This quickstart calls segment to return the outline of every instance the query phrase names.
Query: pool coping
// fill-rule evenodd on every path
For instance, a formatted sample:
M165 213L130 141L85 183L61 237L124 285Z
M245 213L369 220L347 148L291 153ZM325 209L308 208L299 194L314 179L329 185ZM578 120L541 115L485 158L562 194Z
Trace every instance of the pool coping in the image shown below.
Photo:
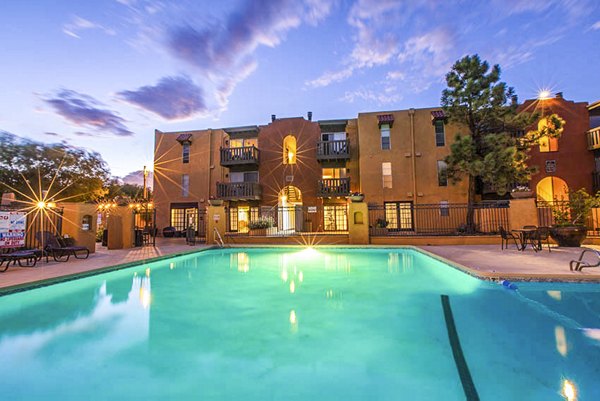
M453 268L478 279L486 281L499 282L504 280L525 282L556 283L600 283L598 278L586 276L578 277L568 274L555 274L551 276L547 274L513 273L509 273L482 271L465 265L414 245L313 245L314 248L378 249L409 249L437 260ZM96 269L49 278L0 288L0 297L7 295L56 284L120 270L136 266L141 266L162 260L214 250L245 249L263 249L300 248L306 246L287 244L268 245L260 244L248 245L222 248L218 246L214 246L186 251L180 251L160 256L102 267Z

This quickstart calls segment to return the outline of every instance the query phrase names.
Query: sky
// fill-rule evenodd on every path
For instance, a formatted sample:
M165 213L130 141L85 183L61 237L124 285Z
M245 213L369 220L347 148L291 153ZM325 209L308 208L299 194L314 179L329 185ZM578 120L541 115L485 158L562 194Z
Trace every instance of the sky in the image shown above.
M268 124L273 113L280 117L304 116L312 110L314 120L352 118L362 112L439 106L444 77L456 60L471 53L502 68L501 79L515 88L520 100L534 98L541 89L564 93L565 99L592 103L600 99L600 2L596 0L491 0L487 1L449 0L200 0L192 1L126 0L2 0L0 7L0 130L42 142L63 142L100 153L116 177L153 165L154 130L174 131Z

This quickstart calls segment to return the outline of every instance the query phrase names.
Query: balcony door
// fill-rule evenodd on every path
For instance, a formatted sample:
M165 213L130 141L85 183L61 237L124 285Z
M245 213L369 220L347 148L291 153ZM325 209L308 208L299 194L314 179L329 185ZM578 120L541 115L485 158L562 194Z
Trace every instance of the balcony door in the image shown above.
M294 230L298 227L301 227L302 219L302 203L301 192L297 187L291 186L286 186L280 191L278 202L278 229L281 231L289 231ZM296 224L299 218L299 225Z
M391 231L400 231L413 230L413 211L412 202L385 202L385 219L387 222L387 228Z

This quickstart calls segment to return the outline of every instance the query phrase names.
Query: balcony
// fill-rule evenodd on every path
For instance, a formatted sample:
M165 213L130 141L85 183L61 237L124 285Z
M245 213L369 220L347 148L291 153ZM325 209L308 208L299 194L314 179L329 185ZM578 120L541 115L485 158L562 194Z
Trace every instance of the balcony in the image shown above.
M245 147L220 148L220 162L221 166L227 167L238 166L250 166L254 167L258 166L259 160L259 150L254 146L249 146Z
M600 149L600 127L596 127L588 131L587 134L588 150Z
M349 196L350 192L350 178L335 178L331 179L323 179L318 181L317 197L344 197Z
M346 160L350 158L349 145L349 139L344 140L322 141L317 142L317 161L333 161Z
M217 198L220 199L233 201L248 200L261 200L262 190L260 184L253 182L240 182L238 183L217 183Z

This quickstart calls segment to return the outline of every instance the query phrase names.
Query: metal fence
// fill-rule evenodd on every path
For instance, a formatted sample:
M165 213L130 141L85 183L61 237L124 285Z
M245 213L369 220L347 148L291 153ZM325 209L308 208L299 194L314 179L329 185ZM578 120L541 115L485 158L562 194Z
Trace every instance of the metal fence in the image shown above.
M568 216L571 213L568 201L554 201L550 202L544 201L536 201L539 225L550 227L556 223L555 218L555 213L562 213ZM600 209L594 208L586 217L584 223L588 230L588 235L600 236Z
M60 235L62 232L62 220L63 208L54 208L43 210L35 209L31 210L30 207L26 210L21 207L1 206L0 211L7 212L14 211L12 212L21 211L27 213L26 218L25 248L35 248L40 247L36 238L36 233L43 231L48 231L56 235Z
M377 205L369 204L369 231L371 236L404 236L427 235L490 235L497 234L499 226L509 229L508 209L510 202L504 201L476 203L471 206L473 210L473 223L471 228L467 223L467 218L470 206L466 204L451 204L447 203L433 204L423 204L415 205L411 202L391 202Z
M348 234L348 210L347 205L318 206L291 206L255 207L249 206L229 207L227 211L227 235L262 236L290 236L304 234Z

